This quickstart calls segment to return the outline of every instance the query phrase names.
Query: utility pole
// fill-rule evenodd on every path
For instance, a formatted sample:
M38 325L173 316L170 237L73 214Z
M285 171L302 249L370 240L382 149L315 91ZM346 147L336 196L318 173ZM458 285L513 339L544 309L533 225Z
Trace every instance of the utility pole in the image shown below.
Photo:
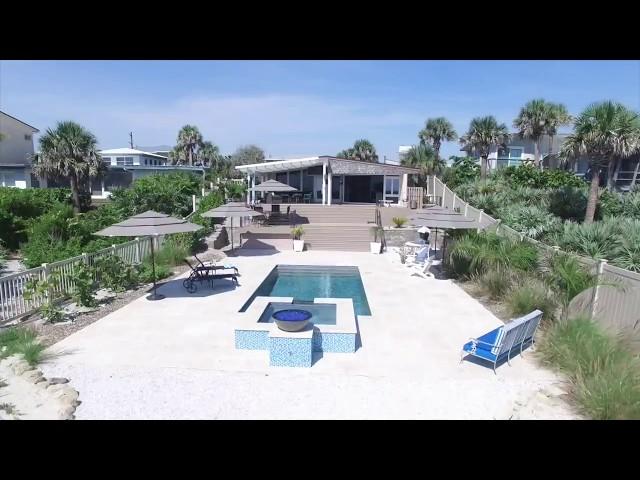
M130 132L130 147L131 149L135 148L133 146L133 139L132 132Z

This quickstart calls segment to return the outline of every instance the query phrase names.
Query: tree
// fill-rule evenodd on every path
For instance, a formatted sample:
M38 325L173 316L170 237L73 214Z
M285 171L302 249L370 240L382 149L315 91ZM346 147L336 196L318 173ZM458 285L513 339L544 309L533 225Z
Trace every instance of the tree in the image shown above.
M420 131L418 135L421 141L426 144L430 144L435 152L435 156L437 160L440 160L439 152L443 141L453 141L457 140L458 136L452 124L445 117L440 117L436 118L431 118L426 121L425 128Z
M518 131L520 138L527 138L532 140L534 144L534 162L536 167L541 168L540 141L541 137L548 131L549 125L555 114L554 105L542 99L534 99L525 104L521 109L517 118L514 120L513 125Z
M559 126L567 125L571 123L573 119L564 105L560 103L550 103L550 115L548 119L545 133L549 136L549 155L553 154L552 153L553 138L557 133Z
M90 176L96 176L105 171L106 168L97 152L97 140L95 136L80 125L71 121L58 122L55 129L47 129L46 133L39 139L40 153L35 159L33 170L36 175L44 177L64 177L69 178L72 195L73 208L76 213L80 211L81 206L80 193L80 187Z
M201 148L199 149L197 158L200 163L204 166L211 166L213 169L213 165L216 164L220 155L219 147L211 142L209 141L204 141Z
M567 138L561 149L560 155L564 158L576 158L583 156L588 157L591 174L591 183L584 222L593 223L597 203L601 169L606 167L621 158L625 158L640 150L640 128L638 114L628 109L622 104L610 100L589 105L575 120L574 131Z
M177 143L180 149L184 151L188 160L188 164L192 167L197 148L201 148L203 141L203 137L199 130L196 126L186 125L181 128L178 134Z
M365 139L360 139L355 141L353 147L342 151L337 154L336 157L369 162L378 162L378 157L374 145L369 141Z
M169 153L169 157L168 158L169 162L173 165L181 165L185 163L185 156L183 148L178 145L173 148Z
M240 147L232 154L231 159L233 165L244 165L248 164L261 163L265 161L265 154L263 150L259 147L255 145L246 145Z
M428 175L436 174L441 172L446 163L438 158L434 149L429 145L421 142L417 145L413 146L405 155L401 162L402 165L420 169L421 173L420 172L421 182Z
M460 138L460 142L464 147L468 147L472 153L481 157L481 178L485 180L487 172L487 159L492 147L505 144L509 137L505 123L499 124L493 116L485 116L472 119L469 129L465 135Z

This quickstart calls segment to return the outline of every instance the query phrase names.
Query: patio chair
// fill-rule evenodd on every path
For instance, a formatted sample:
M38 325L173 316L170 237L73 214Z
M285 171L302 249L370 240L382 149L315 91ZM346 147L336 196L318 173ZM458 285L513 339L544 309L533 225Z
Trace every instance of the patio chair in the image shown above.
M194 253L194 257L198 262L200 267L208 268L214 270L223 270L228 269L233 270L239 276L239 272L237 267L233 265L228 264L218 265L217 262L206 261L204 262L200 260L198 256Z
M410 266L414 264L424 264L425 261L429 259L429 247L425 246L420 248L416 252L414 249L414 253L407 255L407 266Z
M429 271L433 263L433 258L428 258L422 263L416 263L409 266L410 271L412 276L418 276L424 278L432 278L433 274Z
M463 347L460 362L461 363L468 354L492 363L495 374L497 364L506 359L510 366L510 358L513 351L519 351L521 356L525 346L534 344L534 336L542 317L543 312L538 309L526 315L514 320L483 335L477 338L472 338Z
M304 193L303 196L303 202L306 203L311 203L312 199L312 193Z
M194 267L188 260L184 259L184 262L190 267L191 272L188 278L183 281L183 287L190 293L195 293L198 289L196 282L208 281L211 286L213 281L212 280L229 278L237 285L239 284L237 278L238 273L216 273L216 268L211 266L202 266Z

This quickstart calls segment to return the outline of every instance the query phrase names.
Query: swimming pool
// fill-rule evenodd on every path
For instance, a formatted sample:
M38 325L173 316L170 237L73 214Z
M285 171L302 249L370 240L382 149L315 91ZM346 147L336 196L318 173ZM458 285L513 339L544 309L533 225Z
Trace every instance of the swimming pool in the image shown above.
M358 267L352 266L276 265L240 310L240 312L244 312L257 296L294 297L294 303L313 303L314 298L352 298L356 315L371 315L371 313Z

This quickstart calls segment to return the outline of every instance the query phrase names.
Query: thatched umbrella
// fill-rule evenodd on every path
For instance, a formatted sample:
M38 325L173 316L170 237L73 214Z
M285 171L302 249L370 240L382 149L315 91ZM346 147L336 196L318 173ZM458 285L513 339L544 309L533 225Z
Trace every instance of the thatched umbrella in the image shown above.
M231 243L232 249L234 249L233 238L233 218L254 217L263 215L263 214L245 206L244 203L238 202L231 202L212 209L202 214L203 217L214 218L230 218Z
M132 237L149 236L151 240L150 244L152 263L153 293L146 298L149 300L160 300L165 296L156 293L156 280L154 246L154 239L161 235L192 232L199 230L202 226L195 224L164 214L149 210L141 214L135 215L121 222L112 225L93 234L98 235L112 237L120 236L125 237Z

